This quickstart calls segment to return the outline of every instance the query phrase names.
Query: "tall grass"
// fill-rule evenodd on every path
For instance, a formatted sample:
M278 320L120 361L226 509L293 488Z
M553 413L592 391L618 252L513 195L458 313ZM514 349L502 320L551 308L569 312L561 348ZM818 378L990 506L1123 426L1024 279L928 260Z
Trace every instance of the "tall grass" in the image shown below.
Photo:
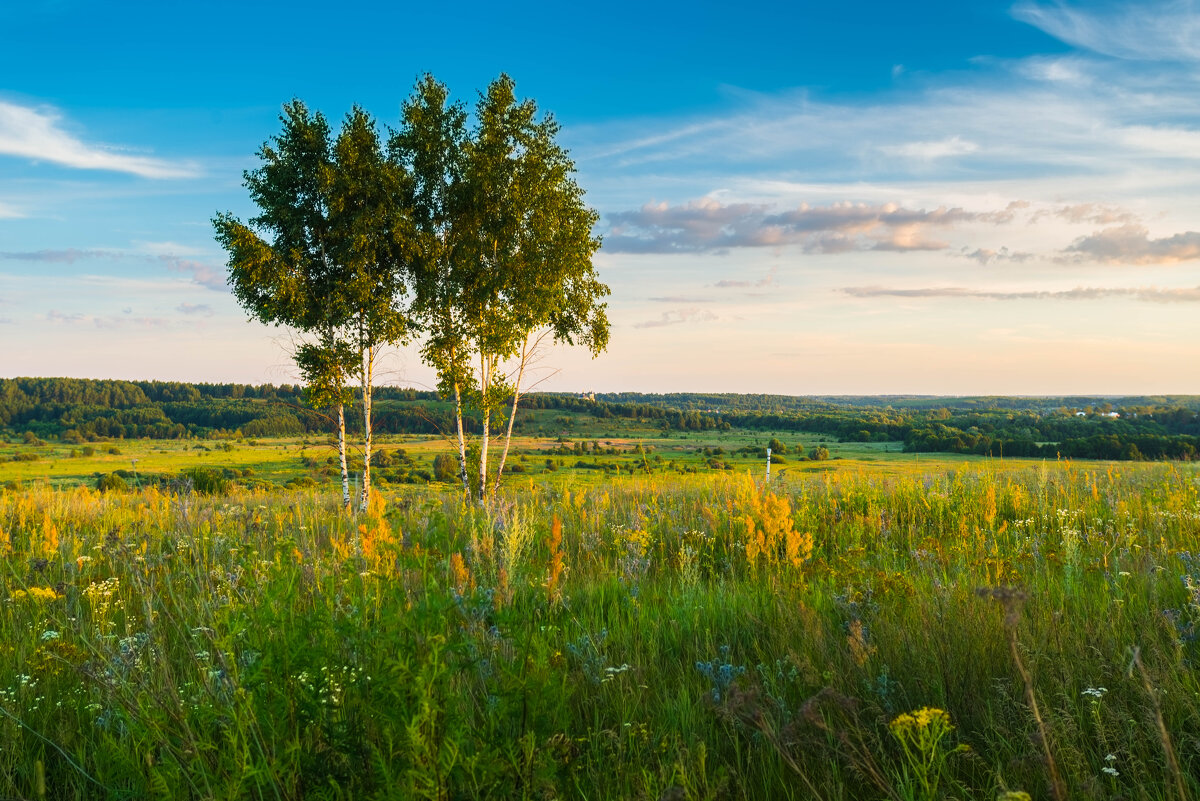
M986 466L941 474L837 472L765 489L746 478L676 483L663 479L576 488L530 486L482 511L456 495L420 490L378 499L365 516L346 517L331 496L238 493L222 497L35 489L0 494L0 796L19 798L411 798L880 799L1034 797L1184 799L1200 797L1200 494L1195 473L1169 466L1098 467L1057 464L994 472Z

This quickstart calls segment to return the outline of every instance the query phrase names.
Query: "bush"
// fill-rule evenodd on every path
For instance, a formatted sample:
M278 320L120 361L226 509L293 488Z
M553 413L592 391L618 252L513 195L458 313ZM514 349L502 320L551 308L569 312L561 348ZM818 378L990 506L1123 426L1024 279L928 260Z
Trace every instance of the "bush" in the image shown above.
M827 460L829 457L829 452L826 446L820 445L811 449L809 453L809 459L815 461Z
M433 464L433 476L436 481L443 482L451 482L455 481L458 475L458 464L456 459L450 454L440 454L435 457Z
M115 473L109 473L98 478L96 485L96 489L103 492L112 491L124 491L128 489L128 485L125 479Z
M183 478L190 481L192 489L196 492L208 495L222 494L226 492L228 487L228 482L222 473L212 468L197 467L186 470L181 474Z
M297 476L290 479L286 482L285 486L298 489L301 488L308 488L316 486L317 482L312 478L308 476Z

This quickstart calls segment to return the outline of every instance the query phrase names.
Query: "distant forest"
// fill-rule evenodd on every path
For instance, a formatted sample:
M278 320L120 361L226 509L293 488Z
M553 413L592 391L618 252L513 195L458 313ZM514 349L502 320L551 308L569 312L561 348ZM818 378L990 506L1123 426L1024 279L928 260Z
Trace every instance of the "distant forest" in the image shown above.
M534 433L533 419L540 409L604 420L619 419L664 431L715 431L814 432L844 441L902 442L909 452L949 452L1012 457L1193 460L1200 456L1200 396L1078 397L941 397L927 396L811 397L692 393L665 394L613 393L584 396L565 393L535 393L525 396L514 429L519 433ZM0 378L0 427L9 437L26 435L72 442L133 438L167 439L296 436L330 431L329 420L305 404L303 387L292 385L201 384L56 378ZM376 390L375 432L445 434L453 424L452 407L434 392L382 387ZM478 419L467 419L468 428L479 430ZM351 431L359 420L348 414Z

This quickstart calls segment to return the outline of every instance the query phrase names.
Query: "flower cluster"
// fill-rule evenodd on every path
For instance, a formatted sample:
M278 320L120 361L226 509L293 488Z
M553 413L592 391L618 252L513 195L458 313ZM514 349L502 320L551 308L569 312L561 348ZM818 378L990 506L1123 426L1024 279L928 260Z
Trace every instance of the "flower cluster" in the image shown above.
M15 590L9 599L14 602L22 602L26 601L37 602L49 602L54 601L62 597L57 591L51 588L37 587L31 587L27 590Z

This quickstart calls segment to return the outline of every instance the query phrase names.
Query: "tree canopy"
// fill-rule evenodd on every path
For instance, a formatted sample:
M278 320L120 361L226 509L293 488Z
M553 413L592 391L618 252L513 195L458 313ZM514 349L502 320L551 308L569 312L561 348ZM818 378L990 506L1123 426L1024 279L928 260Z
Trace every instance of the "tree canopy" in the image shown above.
M437 371L440 390L454 399L460 472L464 488L483 498L488 492L490 425L511 397L504 451L495 474L499 480L527 370L540 342L549 341L586 346L595 356L607 346L609 326L603 301L610 291L598 278L591 260L601 241L591 233L598 215L585 204L568 152L557 143L559 124L530 100L518 100L513 79L503 74L479 95L471 125L464 104L450 101L448 88L427 74L404 104L400 124L384 147L372 118L357 106L348 113L335 140L324 117L295 100L284 106L282 132L259 150L262 166L246 173L246 187L261 213L246 224L225 213L213 219L217 238L229 254L230 284L239 302L259 321L290 327L309 336L295 353L313 402L337 405L340 420L347 375L359 377L364 426L363 505L369 497L372 370L379 347L401 342L419 330L423 335L422 358ZM471 487L463 415L471 407L482 418L476 483Z

